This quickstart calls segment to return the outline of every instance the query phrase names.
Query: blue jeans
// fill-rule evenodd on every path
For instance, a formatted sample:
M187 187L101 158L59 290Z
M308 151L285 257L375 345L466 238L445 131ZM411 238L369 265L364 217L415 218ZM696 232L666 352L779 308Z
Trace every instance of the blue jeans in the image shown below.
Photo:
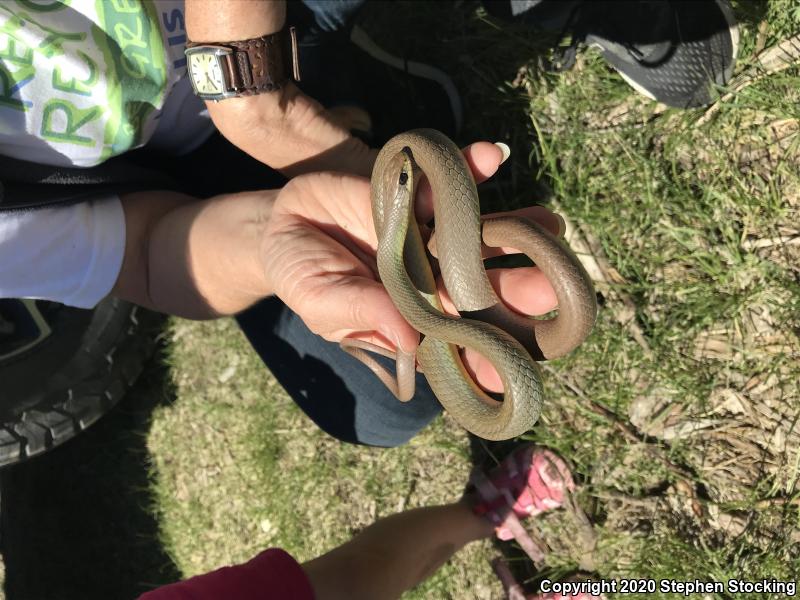
M291 311L276 297L266 299L237 316L238 322L251 344L276 378L302 410L323 430L332 436L346 442L386 447L398 446L408 441L441 412L441 406L422 375L417 374L417 391L413 399L406 403L400 402L366 366L339 348L338 344L328 342L310 331L296 314ZM376 357L385 364L392 362L380 357Z
M287 8L287 23L297 27L299 60L301 71L301 79L299 86L305 93L314 98L328 108L341 105L365 107L365 90L356 68L350 36L351 27L365 0L303 0L303 2L289 2Z
M303 3L313 14L315 25L319 30L328 32L339 31L348 27L352 22L357 12L366 0L303 0Z

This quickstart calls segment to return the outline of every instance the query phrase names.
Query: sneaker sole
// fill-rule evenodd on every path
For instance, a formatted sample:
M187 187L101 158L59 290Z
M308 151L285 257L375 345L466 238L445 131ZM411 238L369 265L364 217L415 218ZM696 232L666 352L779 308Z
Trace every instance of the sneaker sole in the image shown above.
M739 40L739 35L738 26L730 6L726 0L715 0L715 3L722 13L728 26L732 49L730 65L723 70L723 81L716 81L717 85L723 85L730 80L738 54ZM612 66L628 85L642 95L654 101L659 101L651 92L625 73L612 65ZM603 52L604 48L596 42L588 46L597 50Z
M442 87L447 96L452 112L455 125L456 133L460 132L463 122L463 106L460 95L452 79L443 71L434 66L414 61L409 61L392 54L377 45L362 27L356 25L352 27L351 38L352 43L377 61L414 76L434 81Z

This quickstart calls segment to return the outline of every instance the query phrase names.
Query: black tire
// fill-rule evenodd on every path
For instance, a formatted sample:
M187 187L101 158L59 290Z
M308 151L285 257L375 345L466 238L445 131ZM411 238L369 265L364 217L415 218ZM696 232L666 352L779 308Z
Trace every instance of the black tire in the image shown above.
M41 454L72 438L95 422L118 402L140 374L146 361L153 353L162 317L113 298L108 298L92 310L81 310L53 303L36 301L0 300L0 444L0 468Z

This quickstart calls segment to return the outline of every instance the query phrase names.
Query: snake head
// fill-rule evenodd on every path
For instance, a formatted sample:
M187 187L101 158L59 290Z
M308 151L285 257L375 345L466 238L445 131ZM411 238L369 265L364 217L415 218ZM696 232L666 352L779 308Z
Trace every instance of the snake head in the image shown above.
M413 199L414 185L414 178L415 164L412 153L410 148L404 146L390 161L387 168L387 173L393 174L397 172L396 186L395 195L401 193L406 194Z
M406 214L412 210L415 192L415 172L416 166L410 149L406 147L402 149L389 159L384 170L383 185L384 208L386 217L391 213Z

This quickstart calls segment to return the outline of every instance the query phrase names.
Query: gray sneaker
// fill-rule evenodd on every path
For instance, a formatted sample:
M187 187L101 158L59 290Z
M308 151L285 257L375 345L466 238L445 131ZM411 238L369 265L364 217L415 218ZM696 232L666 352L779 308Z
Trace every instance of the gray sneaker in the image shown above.
M731 77L738 48L738 29L728 0L653 0L605 1L511 0L510 15L532 26L551 31L558 27L562 35L571 34L571 44L557 55L554 65L557 71L572 67L577 48L582 44L599 50L603 56L635 90L650 98L674 107L687 108L710 104L716 96L716 87L725 85Z

